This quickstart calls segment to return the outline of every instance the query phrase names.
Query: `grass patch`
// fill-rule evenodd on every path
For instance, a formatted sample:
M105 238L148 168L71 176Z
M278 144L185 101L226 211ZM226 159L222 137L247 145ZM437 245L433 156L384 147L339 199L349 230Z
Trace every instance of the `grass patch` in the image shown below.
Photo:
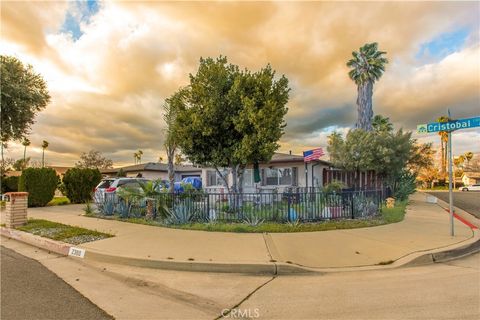
M221 222L206 224L208 223L193 223L181 225L166 225L166 227L181 229L196 230L206 231L225 232L248 233L261 233L265 232L272 233L281 233L304 232L322 231L344 229L348 229L368 227L384 224L380 219L367 219L363 220L347 220L331 221L307 223L301 223L295 226L289 224L283 223L266 222L257 226L253 226L242 223L221 223Z
M396 202L394 207L393 208L389 208L383 207L381 212L382 218L387 224L390 223L394 223L399 222L403 220L406 212L406 207L408 203L408 200L403 200L405 201L400 201Z
M61 197L55 197L46 205L49 206L57 206L70 204L70 200L67 197L63 196Z
M29 219L26 225L18 227L16 229L34 234L43 237L72 244L79 244L102 239L112 237L113 235L78 227L71 226L46 220L38 219Z

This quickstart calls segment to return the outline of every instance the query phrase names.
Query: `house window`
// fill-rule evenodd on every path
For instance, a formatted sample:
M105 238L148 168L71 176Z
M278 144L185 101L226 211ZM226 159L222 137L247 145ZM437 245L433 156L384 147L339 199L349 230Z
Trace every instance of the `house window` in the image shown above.
M224 186L224 182L220 175L214 170L208 170L207 173L207 186Z
M253 187L254 185L253 169L245 169L243 175L243 186L246 187Z
M266 168L265 171L265 185L269 186L282 185L293 185L294 180L293 177L293 172L292 168Z

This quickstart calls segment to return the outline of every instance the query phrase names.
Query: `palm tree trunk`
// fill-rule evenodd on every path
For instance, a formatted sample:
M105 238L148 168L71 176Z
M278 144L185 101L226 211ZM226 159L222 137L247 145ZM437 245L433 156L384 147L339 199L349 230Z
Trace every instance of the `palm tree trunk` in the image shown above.
M356 125L356 129L362 129L366 131L372 131L372 123L373 111L372 104L373 88L373 84L370 80L364 83L357 86L357 107L358 117Z
M170 193L174 193L174 175L175 171L174 168L175 148L166 144L165 146L166 148L167 155L168 169L169 187L169 191Z
M3 173L5 163L4 160L4 142L2 141L0 141L1 147L1 161L2 161L1 165L1 169L0 176L3 177L4 171Z
M45 149L42 149L42 169L44 166L44 155Z

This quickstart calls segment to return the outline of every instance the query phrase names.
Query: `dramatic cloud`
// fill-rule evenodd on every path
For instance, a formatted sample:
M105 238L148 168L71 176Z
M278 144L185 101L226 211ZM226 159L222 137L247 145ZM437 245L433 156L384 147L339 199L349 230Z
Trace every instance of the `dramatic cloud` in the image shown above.
M298 152L314 146L326 146L327 136L333 131L347 132L356 120L356 88L347 75L348 70L345 64L352 52L365 43L375 41L387 52L390 63L374 90L374 112L390 117L397 126L412 130L420 123L432 121L450 109L456 118L479 114L480 96L479 4L475 2L360 2L101 2L2 2L2 20L1 54L13 55L30 64L46 78L52 97L52 103L38 118L31 135L32 147L28 149L32 157L39 157L41 140L49 140L48 161L55 164L73 164L81 152L97 148L118 164L131 163L132 153L139 149L144 151L144 161L155 161L162 153L164 126L161 107L165 99L179 87L188 83L188 74L196 71L199 57L226 55L232 63L255 70L270 62L277 72L288 77L292 88L286 132L280 143L282 151ZM480 153L480 134L477 129L456 134L456 152L472 151ZM18 158L22 153L21 145L10 143L9 156ZM422 141L438 141L438 136L421 137Z

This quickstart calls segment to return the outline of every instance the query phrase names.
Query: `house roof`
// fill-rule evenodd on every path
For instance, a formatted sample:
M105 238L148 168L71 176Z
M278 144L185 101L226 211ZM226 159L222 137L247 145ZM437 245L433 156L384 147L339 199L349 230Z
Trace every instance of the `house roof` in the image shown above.
M168 165L164 163L154 162L145 163L121 167L109 169L101 169L100 172L105 174L108 173L117 173L121 169L125 172L153 171L164 172L168 172ZM303 162L304 160L302 155L296 155L284 153L275 153L272 158L268 163L282 163ZM187 165L175 165L175 172L197 172L203 168L199 166ZM331 163L323 160L316 160L317 163L321 163L328 166L331 166Z
M469 178L476 178L476 179L480 178L480 172L476 171L473 171L469 172L465 172L462 174L462 178L463 176L467 176Z
M48 166L46 167L51 168L55 170L57 174L61 174L59 175L65 174L65 173L67 170L72 168L73 167L59 166Z
M18 171L10 170L12 171L8 171L4 172L5 176L8 177L14 176L18 177L21 176L22 172L23 171Z
M273 163L292 162L304 162L304 160L303 155L297 155L286 153L275 153L272 157L272 159L267 163ZM323 160L315 160L316 162L321 163L328 166L331 166L331 163L327 161Z
M115 168L109 169L100 169L101 173L117 173L121 168L125 172L151 171L155 171L166 172L168 171L168 165L164 163L159 163L149 162L147 163L139 164L122 167ZM189 165L175 165L175 171L180 172L189 172L200 171L201 168L195 166Z

